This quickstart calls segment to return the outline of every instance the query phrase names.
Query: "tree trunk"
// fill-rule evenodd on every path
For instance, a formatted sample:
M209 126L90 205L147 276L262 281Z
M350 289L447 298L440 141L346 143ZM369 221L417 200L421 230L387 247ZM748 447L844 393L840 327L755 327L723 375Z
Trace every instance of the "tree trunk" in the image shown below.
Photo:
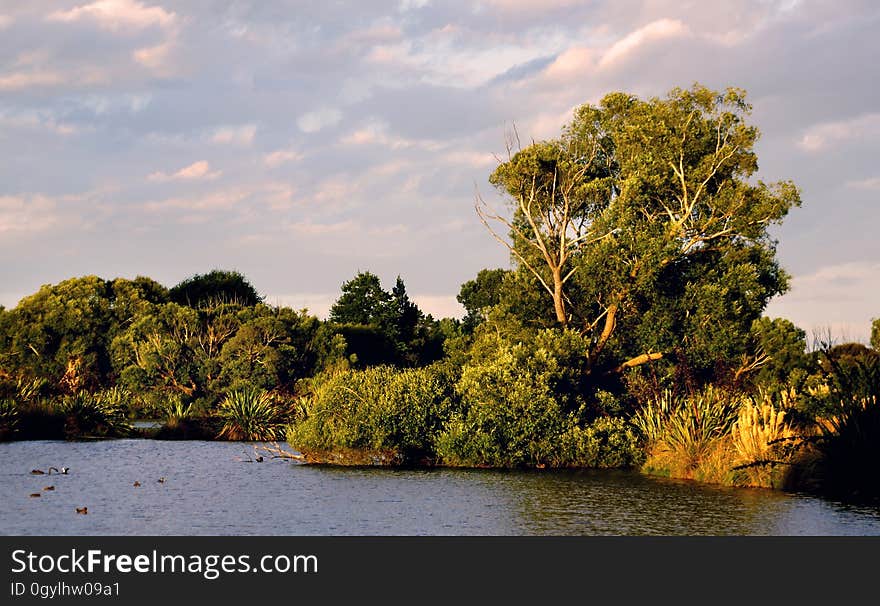
M564 329L567 325L568 321L564 298L563 287L563 282L561 272L561 268L555 268L553 272L554 291L553 296L554 304L554 308L557 320Z

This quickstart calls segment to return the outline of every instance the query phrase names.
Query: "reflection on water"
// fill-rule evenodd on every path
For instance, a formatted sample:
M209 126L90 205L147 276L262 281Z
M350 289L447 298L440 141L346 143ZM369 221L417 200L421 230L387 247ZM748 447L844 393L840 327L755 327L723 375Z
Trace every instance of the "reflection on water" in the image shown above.
M880 535L880 510L848 506L812 497L759 490L725 488L651 478L623 471L571 471L399 470L308 466L276 458L252 464L253 445L217 442L134 440L112 440L92 442L33 441L0 444L0 533L22 535L651 535ZM68 475L30 475L32 469L46 470L51 466L72 468ZM88 515L76 515L75 508L88 506Z

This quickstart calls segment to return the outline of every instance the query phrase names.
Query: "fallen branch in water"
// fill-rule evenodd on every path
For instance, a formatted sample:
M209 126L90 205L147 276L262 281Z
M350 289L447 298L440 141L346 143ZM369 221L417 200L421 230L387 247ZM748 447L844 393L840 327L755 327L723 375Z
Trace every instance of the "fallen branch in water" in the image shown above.
M263 445L259 448L273 458L291 459L304 461L306 457L302 454L290 450L283 447L276 442L272 442L271 445Z

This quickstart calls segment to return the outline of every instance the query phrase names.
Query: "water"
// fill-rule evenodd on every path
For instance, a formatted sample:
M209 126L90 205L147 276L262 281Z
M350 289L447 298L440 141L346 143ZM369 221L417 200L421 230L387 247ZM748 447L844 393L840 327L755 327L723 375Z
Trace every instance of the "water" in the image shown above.
M630 471L569 471L401 470L313 466L267 457L263 463L244 462L253 457L255 445L218 442L138 440L109 440L84 442L40 441L0 443L0 535L693 535L880 535L880 509L845 505L809 496L754 489L733 489L646 477ZM52 467L70 467L69 475L31 475L30 470ZM88 507L88 515L75 514L77 507Z

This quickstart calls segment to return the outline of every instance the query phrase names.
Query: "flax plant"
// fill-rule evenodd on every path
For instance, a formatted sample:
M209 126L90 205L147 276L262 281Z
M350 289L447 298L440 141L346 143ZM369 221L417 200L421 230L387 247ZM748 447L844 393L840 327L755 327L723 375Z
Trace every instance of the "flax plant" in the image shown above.
M219 437L231 440L256 441L275 441L283 438L286 430L286 416L278 402L270 392L251 387L237 390L229 393L219 406L218 415L224 422Z

